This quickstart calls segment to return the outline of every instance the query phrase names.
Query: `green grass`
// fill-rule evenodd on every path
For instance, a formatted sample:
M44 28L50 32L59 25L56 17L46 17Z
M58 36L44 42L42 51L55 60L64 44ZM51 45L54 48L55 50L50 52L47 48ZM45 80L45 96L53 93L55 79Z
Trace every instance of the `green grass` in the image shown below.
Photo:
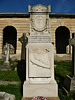
M19 77L18 76L17 71L9 70L7 71L0 71L0 80L5 81L20 81Z
M67 96L65 95L63 89L62 90L62 85L66 76L67 75L72 74L72 62L70 61L59 62L55 61L55 66L56 64L55 71L55 78L58 84L58 86L59 96L60 100L75 100L75 92L71 93ZM10 61L12 68L12 70L4 71L0 71L0 80L7 81L16 81L20 82L20 80L18 76L17 71L14 71L14 69L17 65L18 61L16 60L14 61ZM16 85L12 84L4 85L0 85L0 91L4 91L8 93L14 94L16 96L16 100L21 100L22 95L21 97L21 90L20 92L21 88L21 83Z
M67 97L64 93L64 90L62 89L62 85L67 74L68 75L72 74L72 62L70 61L62 61L64 62L60 61L62 62L55 62L56 67L55 70L55 78L58 84L58 87L60 88L58 88L60 100L75 100L75 92L72 93L71 91L70 95L69 93Z
M13 85L14 84L9 84L7 85L0 85L0 91L6 92L11 94L15 95L16 99L17 100L21 100L22 96L20 91L21 87L21 84Z
M0 80L5 81L20 81L20 79L19 79L17 71L14 71L15 67L17 67L18 61L16 60L10 60L10 63L12 70L2 71L0 69ZM0 61L0 65L2 65L4 62L5 61Z
M67 75L72 74L72 62L70 61L66 61L64 62L55 62L56 67L55 70L55 78L58 84L62 83L62 82L66 76Z
M2 65L4 62L5 61L0 61L0 65Z
M12 70L15 70L15 67L17 67L18 61L16 60L10 60L10 63Z

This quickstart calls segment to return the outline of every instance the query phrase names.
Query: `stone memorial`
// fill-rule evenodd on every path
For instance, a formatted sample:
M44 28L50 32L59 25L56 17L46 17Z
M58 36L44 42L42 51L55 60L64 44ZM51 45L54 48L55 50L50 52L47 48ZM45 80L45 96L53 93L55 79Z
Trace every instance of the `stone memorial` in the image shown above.
M64 86L64 90L65 88L67 90L67 94L69 92L75 91L75 33L72 34L72 39L70 39L70 42L72 46L72 75L67 75L64 81L64 85L63 83Z
M9 63L10 53L10 44L6 43L4 47L4 53L3 57L5 61L4 62L0 67L0 70L10 70L11 68L10 61Z
M23 100L25 100L25 98L38 97L36 96L51 97L56 97L57 99L58 95L58 86L54 78L54 57L53 46L51 42L50 27L49 22L49 18L50 6L47 7L39 4L40 5L32 6L34 7L29 6L30 20L29 32L28 43L26 47L26 81L24 82L23 89Z
M21 60L25 60L25 55L26 51L25 53L25 48L28 42L28 38L27 38L25 33L23 33L23 35L20 39L19 37L19 41L22 43L21 56Z
M5 62L5 63L9 63L9 54L10 54L9 50L10 52L9 45L7 42L4 48L5 54L5 59L6 57Z
M14 97L16 96L5 92L0 92L0 100L15 100L16 98Z

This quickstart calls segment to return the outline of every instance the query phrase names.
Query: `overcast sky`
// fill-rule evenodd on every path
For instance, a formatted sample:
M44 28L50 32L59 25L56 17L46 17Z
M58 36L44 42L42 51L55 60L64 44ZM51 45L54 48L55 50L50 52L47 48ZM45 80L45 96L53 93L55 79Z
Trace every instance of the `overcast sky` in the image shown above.
M0 12L28 12L28 5L35 6L33 5L41 4L46 6L51 5L51 12L54 13L75 13L75 0L0 0Z

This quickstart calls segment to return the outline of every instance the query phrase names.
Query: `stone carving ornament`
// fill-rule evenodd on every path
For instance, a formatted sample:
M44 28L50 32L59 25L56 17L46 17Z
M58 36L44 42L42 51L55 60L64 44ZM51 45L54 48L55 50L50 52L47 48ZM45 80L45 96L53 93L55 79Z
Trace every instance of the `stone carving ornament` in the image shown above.
M46 18L46 14L44 17L41 15L38 15L34 16L31 22L31 26L33 26L31 28L35 31L36 31L40 32L45 30L46 28L47 30L47 20L45 20ZM35 18L34 19L34 17L35 17Z
M50 5L47 7L43 5L39 4L37 5L36 5L32 7L29 5L29 12L50 12Z
M45 12L49 12L49 9L50 7L47 7L40 5L36 7L34 6L34 7L29 6L30 10L29 10L30 11L30 33L31 33L31 35L37 35L38 34L38 35L40 34L41 35L42 34L48 33L49 34L49 29L51 29L49 28L49 16L48 13ZM39 32L40 32L40 33ZM39 34L38 33L39 33Z

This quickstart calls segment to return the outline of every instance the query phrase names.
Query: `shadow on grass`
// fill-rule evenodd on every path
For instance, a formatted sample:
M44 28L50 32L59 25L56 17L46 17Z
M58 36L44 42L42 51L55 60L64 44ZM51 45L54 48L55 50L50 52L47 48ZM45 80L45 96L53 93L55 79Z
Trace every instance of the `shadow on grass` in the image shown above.
M55 73L55 80L57 81L58 87L58 92L60 100L64 100L64 98L62 94L64 94L64 92L62 88L63 84L65 78L59 74L57 73Z
M57 82L59 85L60 86L63 82L65 78L66 77L64 77L59 74L55 73L55 78Z
M23 94L23 84L26 79L26 64L25 60L20 60L22 61L18 61L17 68L18 75L21 81L21 89L20 89L22 96Z

